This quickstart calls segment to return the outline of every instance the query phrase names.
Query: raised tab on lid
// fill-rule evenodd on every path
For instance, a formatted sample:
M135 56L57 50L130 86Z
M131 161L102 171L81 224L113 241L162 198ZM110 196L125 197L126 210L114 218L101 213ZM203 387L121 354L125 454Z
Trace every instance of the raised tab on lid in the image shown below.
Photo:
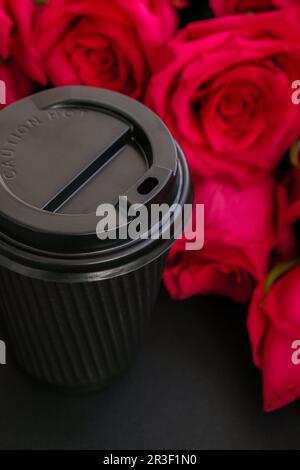
M96 209L102 203L117 206L119 196L127 195L129 203L172 202L173 195L176 190L177 152L174 141L166 128L155 115L141 104L120 94L89 87L65 87L45 91L22 100L0 112L0 213L0 227L2 231L19 242L42 249L95 249L95 243L101 245L95 234L97 222Z

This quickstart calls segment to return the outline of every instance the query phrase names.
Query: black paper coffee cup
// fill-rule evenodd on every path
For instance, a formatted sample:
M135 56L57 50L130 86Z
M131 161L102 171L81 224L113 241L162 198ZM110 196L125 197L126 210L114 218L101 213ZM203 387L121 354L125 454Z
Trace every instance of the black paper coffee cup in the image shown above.
M121 210L120 195L128 206L152 208L161 204L182 208L191 198L189 173L184 156L167 129L157 116L141 104L120 94L88 87L64 87L44 91L16 103L0 112L0 297L1 319L11 349L21 367L32 376L51 385L72 390L102 388L128 368L148 324L160 285L166 256L174 239L181 213L175 210L165 213L154 226L150 217L146 233L160 233L157 237L142 236L133 238L120 236L121 229L127 228L135 218ZM105 230L99 234L97 228L104 218L97 209L101 204L115 209L118 217L107 231L111 237L104 238ZM171 237L162 236L170 230Z

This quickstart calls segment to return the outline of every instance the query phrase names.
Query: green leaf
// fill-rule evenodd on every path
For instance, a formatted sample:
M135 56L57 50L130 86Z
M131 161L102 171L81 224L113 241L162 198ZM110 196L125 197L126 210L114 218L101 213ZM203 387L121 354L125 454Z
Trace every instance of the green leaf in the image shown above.
M291 270L299 264L300 264L300 258L289 262L285 262L278 265L270 271L267 277L264 289L264 298L265 298L272 287L281 277L289 271Z
M290 149L289 154L290 163L294 166L297 167L299 166L300 148L300 140L299 140L295 142Z

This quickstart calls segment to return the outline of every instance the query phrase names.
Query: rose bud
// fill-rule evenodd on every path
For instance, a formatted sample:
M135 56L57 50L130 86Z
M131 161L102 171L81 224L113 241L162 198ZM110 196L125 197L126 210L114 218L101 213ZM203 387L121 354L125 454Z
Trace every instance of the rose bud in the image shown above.
M300 396L300 316L299 290L300 286L300 269L299 260L277 266L270 274L268 279L257 288L251 303L248 319L248 329L252 346L255 364L262 370L263 381L264 411L272 411L291 402Z

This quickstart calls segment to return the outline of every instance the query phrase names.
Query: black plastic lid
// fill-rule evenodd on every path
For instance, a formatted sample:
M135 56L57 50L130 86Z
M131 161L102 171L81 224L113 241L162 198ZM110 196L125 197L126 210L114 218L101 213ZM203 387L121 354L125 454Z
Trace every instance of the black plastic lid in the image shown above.
M134 241L107 243L98 239L95 234L97 222L96 209L100 203L109 203L117 206L119 196L127 196L129 204L138 204L186 202L189 191L189 181L187 169L178 147L167 129L158 117L143 105L132 99L117 93L91 87L62 87L41 92L18 102L0 112L0 228L2 241L11 246L18 250L38 256L42 255L56 264L63 264L61 260L81 260L81 264L89 264L90 256L98 254L94 259L95 263L105 260L119 259L132 252L132 245L138 245L141 241ZM139 249L145 248L148 243L144 240Z

